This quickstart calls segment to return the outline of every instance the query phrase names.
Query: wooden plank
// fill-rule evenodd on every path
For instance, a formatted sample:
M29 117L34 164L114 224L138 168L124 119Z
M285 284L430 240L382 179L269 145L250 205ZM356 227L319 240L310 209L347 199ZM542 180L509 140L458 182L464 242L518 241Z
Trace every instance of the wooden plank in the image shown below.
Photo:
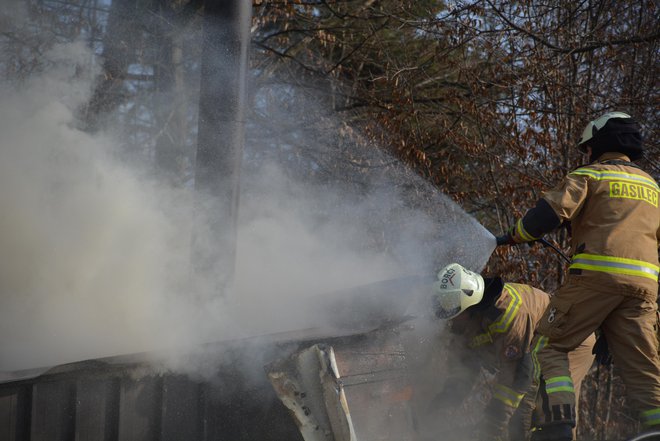
M160 378L151 376L135 378L122 378L120 389L118 438L122 441L144 441L157 440L160 426L160 412L162 391Z
M106 378L86 378L78 380L76 388L76 412L75 441L85 441L89 440L108 441L116 439L117 428L118 396L118 380Z
M346 339L334 345L335 355L341 377L347 377L365 375L372 375L382 372L390 372L395 371L404 372L407 367L405 349L396 330L387 329L381 331L377 331L369 334L365 337Z
M29 424L29 398L27 388L23 387L14 387L16 388L0 389L0 441L18 441L27 440Z
M160 441L183 441L196 440L200 439L201 428L199 403L200 399L200 385L183 376L168 375L163 378L163 384L161 438Z
M414 428L412 414L413 387L410 381L406 353L400 334L396 329L384 329L369 334L364 338L345 339L334 346L336 361L351 417L358 438L362 441L407 441L414 439Z
M17 417L18 397L18 393L14 391L13 393L8 393L8 391L4 391L0 397L0 441L16 441L16 427Z
M249 383L238 371L231 371L233 375L218 375L213 382L203 383L201 390L200 418L204 427L199 439L205 441L304 441L292 418L278 398L270 384L260 379L251 379ZM231 372L227 368L224 373Z
M74 434L74 419L75 415L74 400L75 388L73 383L66 381L56 381L33 384L32 395L31 430L31 441L68 441L72 439Z

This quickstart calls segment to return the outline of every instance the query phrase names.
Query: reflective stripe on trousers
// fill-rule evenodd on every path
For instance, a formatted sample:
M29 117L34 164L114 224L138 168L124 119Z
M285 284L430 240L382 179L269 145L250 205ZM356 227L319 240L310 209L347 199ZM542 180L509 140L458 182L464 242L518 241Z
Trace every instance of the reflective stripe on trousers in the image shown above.
M546 393L549 394L560 392L566 392L575 393L572 378L569 376L560 376L556 377L548 378L545 385Z
M642 425L646 428L652 427L656 427L660 426L660 408L655 408L657 409L652 409L647 411L641 412L640 418Z

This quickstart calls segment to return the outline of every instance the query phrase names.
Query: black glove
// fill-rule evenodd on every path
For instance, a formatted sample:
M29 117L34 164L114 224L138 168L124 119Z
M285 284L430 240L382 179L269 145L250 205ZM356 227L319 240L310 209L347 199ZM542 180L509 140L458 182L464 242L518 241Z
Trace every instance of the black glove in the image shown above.
M498 246L511 245L516 244L516 242L514 242L513 237L508 232L504 235L496 237L496 245Z
M593 355L594 353L596 361L600 364L604 366L609 366L612 362L612 357L610 353L609 349L605 335L601 332L596 341L592 350Z
M514 241L512 233L507 233L504 235L496 237L496 246L513 245L518 245L522 243ZM541 242L545 246L549 246L555 248L546 241L541 240L541 237L532 241L524 242L530 247L534 246L537 242Z
M510 245L514 245L519 244L513 240L515 225L510 227L509 227L505 234L501 236L496 237L496 245L499 246Z

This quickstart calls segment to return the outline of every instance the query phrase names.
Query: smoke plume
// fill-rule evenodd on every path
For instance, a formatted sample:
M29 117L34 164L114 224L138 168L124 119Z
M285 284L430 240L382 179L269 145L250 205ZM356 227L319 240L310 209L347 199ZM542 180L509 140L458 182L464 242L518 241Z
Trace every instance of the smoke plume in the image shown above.
M169 187L136 166L119 160L117 141L110 134L92 136L79 129L75 112L89 100L95 72L89 70L90 53L82 43L56 46L47 56L49 65L43 72L0 90L0 371L40 367L98 357L195 346L202 343L321 326L324 314L313 309L315 297L375 282L411 275L432 274L439 266L456 260L478 271L485 263L492 250L491 237L478 223L424 181L398 164L383 169L378 176L366 176L359 192L345 183L309 185L286 172L286 164L267 161L248 164L243 176L234 295L227 297L218 293L194 291L207 285L189 266L195 195L190 187ZM423 201L411 204L411 194L423 194ZM250 145L253 152L264 146Z

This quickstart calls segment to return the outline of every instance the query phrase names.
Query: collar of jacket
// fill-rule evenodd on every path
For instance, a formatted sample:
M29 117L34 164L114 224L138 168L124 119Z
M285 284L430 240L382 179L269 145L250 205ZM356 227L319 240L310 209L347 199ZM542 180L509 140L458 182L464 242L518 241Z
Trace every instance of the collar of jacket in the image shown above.
M621 160L628 162L631 162L630 158L626 155L622 153L616 152L605 152L594 161L591 163L600 163L605 161L610 160L616 159Z
M485 286L483 298L479 303L470 307L469 310L475 312L483 312L494 308L497 311L495 304L501 295L504 283L500 277L484 277L484 282Z

